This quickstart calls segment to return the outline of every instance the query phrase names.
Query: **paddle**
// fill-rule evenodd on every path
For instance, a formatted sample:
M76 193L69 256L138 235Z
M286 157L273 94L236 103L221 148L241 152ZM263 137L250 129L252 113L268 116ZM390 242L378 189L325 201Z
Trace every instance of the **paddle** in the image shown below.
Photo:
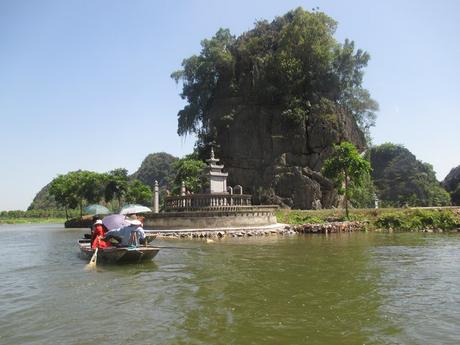
M97 260L97 258L98 248L96 247L95 251L92 257L91 258L90 262L84 268L88 270L96 268Z

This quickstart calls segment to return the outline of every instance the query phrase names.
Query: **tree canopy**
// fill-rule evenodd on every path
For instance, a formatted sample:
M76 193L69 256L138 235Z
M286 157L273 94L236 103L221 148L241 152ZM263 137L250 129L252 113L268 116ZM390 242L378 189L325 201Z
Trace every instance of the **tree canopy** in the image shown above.
M149 186L145 185L140 181L135 179L131 181L128 180L126 169L116 169L108 173L99 173L88 171L78 171L70 172L64 175L59 175L50 183L49 192L54 198L57 204L65 208L66 212L70 209L79 208L82 216L84 206L90 204L103 202L107 204L112 202L115 198L117 201L117 207L120 208L123 202L137 203L147 205L151 204L152 196L152 192Z
M174 194L179 194L182 182L184 182L187 190L193 193L200 193L206 188L207 184L207 180L205 174L205 170L207 165L203 161L199 160L196 154L190 154L181 159L178 160L173 163L173 169L175 172L175 174L171 176L169 183L172 189L171 192Z
M326 160L322 169L324 176L332 179L336 182L339 192L343 192L345 199L346 217L349 217L348 207L350 185L361 186L371 171L371 167L369 162L361 156L354 145L348 142L344 142L334 147L334 152L330 158Z
M201 41L201 53L184 59L182 63L182 69L172 73L171 77L183 85L181 97L187 101L186 105L178 114L178 135L193 133L198 135L198 145L203 145L213 142L218 134L218 128L228 126L233 120L235 108L215 113L211 109L216 99L220 96L242 99L247 104L276 104L282 107L283 121L294 126L304 125L311 112L327 114L341 109L351 114L364 132L374 125L378 105L362 85L364 69L369 61L369 54L360 49L355 49L354 42L347 39L341 44L333 37L338 23L322 12L310 12L297 8L277 18L270 23L265 20L257 21L253 29L235 38L228 29L219 29L213 38Z

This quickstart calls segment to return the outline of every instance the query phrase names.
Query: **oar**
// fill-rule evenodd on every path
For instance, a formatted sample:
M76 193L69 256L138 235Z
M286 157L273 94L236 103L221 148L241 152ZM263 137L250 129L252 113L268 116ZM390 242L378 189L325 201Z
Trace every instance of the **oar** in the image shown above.
M85 266L85 269L91 269L96 268L97 260L98 248L96 247L95 251L92 257L91 258L90 262Z

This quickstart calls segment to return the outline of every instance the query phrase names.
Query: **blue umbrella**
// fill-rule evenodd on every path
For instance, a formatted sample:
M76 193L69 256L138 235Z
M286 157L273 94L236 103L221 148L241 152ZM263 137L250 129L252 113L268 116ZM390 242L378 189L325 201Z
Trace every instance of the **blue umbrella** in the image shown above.
M93 204L85 207L83 211L84 211L85 214L94 215L110 214L111 212L109 209L101 205L97 204Z

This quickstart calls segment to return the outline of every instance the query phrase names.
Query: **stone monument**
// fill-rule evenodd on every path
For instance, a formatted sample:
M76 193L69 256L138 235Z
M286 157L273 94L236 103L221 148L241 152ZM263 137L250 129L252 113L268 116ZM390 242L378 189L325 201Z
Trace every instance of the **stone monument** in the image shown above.
M274 205L262 205L258 206L252 205L252 195L243 194L243 188L240 184L233 187L227 185L228 173L223 172L224 165L218 164L219 160L215 156L212 148L210 156L207 160L208 166L209 189L207 193L197 194L191 194L186 191L183 183L179 196L165 196L162 212L146 214L144 228L156 234L165 233L184 234L203 233L224 232L245 231L249 229L268 229L283 228L282 224L277 223L275 212L278 206ZM154 206L154 211L158 208Z
M220 161L215 157L213 148L211 148L211 158L207 159L208 167L208 173L210 189L210 194L221 193L227 193L227 181L228 173L221 172L224 166L216 163Z

